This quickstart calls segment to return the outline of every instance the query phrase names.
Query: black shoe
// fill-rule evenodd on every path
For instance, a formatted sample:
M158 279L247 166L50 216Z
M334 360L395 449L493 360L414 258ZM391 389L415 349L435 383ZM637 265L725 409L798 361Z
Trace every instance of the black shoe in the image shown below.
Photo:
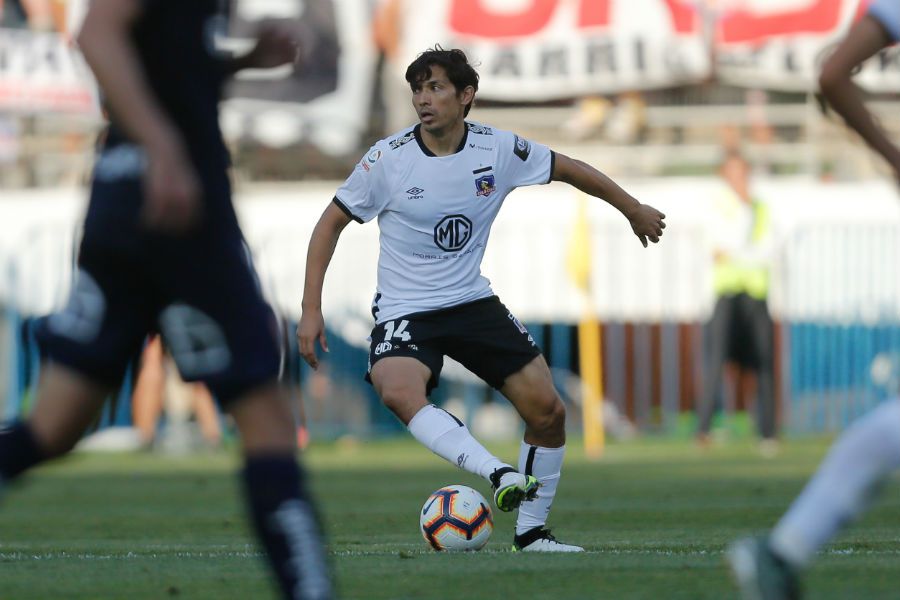
M732 544L728 551L727 558L734 576L745 600L800 600L801 594L798 576L794 569L785 561L774 553L769 546L768 539L764 537L744 538Z

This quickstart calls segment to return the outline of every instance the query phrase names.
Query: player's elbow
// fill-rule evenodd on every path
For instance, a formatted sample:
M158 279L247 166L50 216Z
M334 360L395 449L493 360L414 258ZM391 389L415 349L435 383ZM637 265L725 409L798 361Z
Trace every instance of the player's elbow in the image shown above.
M823 94L827 96L831 95L849 82L849 74L844 72L841 68L836 65L834 61L828 60L825 64L818 78L818 85Z
M75 39L77 45L82 54L88 59L92 49L92 42L95 37L92 33L93 27L91 22L85 20L85 22L79 31Z

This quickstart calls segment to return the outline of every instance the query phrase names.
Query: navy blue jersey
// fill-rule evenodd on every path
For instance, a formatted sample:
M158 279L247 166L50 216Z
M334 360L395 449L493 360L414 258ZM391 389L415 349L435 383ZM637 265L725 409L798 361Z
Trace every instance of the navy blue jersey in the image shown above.
M91 192L78 259L78 270L67 306L48 318L39 338L47 357L101 382L116 385L149 331L161 330L184 380L204 381L224 404L255 386L276 380L280 359L273 312L264 299L231 202L227 155L218 124L218 101L224 73L220 60L214 55L213 35L224 26L224 0L143 0L143 13L131 31L148 85L186 143L202 188L203 211L197 227L180 236L148 229L140 222L146 154L113 123L107 141L95 163Z
M132 27L131 34L148 88L181 135L202 186L203 215L201 229L212 228L237 229L227 172L230 162L219 126L218 106L225 76L224 62L215 49L215 35L227 30L228 0L141 0L141 13ZM129 183L143 178L146 157L116 122L113 113L107 138L95 163L91 203L85 225L85 236L101 239L108 245L132 246L141 242L144 234L140 225L141 195L116 193L115 189L136 189Z
M228 2L223 0L142 0L143 10L132 30L132 36L146 79L162 108L181 133L198 170L223 169L228 166L227 151L223 142L218 121L218 107L225 73L222 60L216 53L214 37L218 31L223 33L227 25ZM116 124L113 114L106 146L110 147L127 141L127 136Z

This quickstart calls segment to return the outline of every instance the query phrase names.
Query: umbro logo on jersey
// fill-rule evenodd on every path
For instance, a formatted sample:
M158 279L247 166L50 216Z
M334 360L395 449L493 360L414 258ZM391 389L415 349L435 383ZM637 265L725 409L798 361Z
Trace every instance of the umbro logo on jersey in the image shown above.
M405 144L414 139L414 131L409 131L404 135L389 142L389 145L392 150L395 150Z
M421 199L425 196L422 195L424 191L422 188L417 187L412 187L405 191L408 195L408 199Z
M477 134L488 135L488 136L492 135L492 129L487 126L466 122L466 126L469 131Z

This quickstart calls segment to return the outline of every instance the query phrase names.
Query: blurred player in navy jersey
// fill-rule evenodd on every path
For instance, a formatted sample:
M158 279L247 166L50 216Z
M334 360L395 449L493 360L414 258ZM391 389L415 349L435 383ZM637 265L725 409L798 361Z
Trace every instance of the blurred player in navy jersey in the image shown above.
M296 61L299 42L289 30L264 26L252 51L238 59L219 56L214 39L227 25L226 0L92 0L78 42L103 91L112 122L96 162L75 280L67 306L49 318L40 338L45 356L34 412L0 432L0 482L7 483L32 466L70 451L124 375L128 358L136 355L147 333L159 328L185 381L203 381L234 419L241 435L245 457L244 481L252 519L286 599L325 599L333 596L317 519L296 458L296 440L291 409L278 382L279 356L275 316L263 298L233 209L228 175L229 159L218 125L218 104L223 80L238 69L275 67Z
M301 319L297 329L301 353L314 368L318 365L314 344L326 345L320 297L325 273L342 230L352 221L365 222L377 218L380 232L378 283L372 309L376 324L372 332L367 378L385 403L418 441L444 459L491 482L495 504L502 511L519 510L513 548L525 552L580 552L584 548L558 541L545 526L556 493L565 451L565 407L553 385L549 367L529 332L500 301L479 271L490 229L507 195L516 187L562 181L606 201L621 212L644 247L659 240L665 226L663 213L638 201L596 169L509 132L465 120L477 92L478 75L462 51L436 48L421 54L405 72L419 123L376 143L362 159L321 216L310 241ZM488 452L457 417L427 402L428 393L438 384L444 355L454 358L501 393L512 403L526 424L517 469Z
M764 537L741 539L730 548L729 561L745 598L761 600L786 600L800 597L799 573L814 559L816 553L846 525L862 513L879 484L900 467L900 398L894 398L883 403L850 426L835 443L816 473L772 531ZM863 139L887 161L900 181L900 150L889 138L862 101L861 94L850 79L856 67L882 49L900 40L900 0L875 0L827 61L820 76L820 88L829 103Z

